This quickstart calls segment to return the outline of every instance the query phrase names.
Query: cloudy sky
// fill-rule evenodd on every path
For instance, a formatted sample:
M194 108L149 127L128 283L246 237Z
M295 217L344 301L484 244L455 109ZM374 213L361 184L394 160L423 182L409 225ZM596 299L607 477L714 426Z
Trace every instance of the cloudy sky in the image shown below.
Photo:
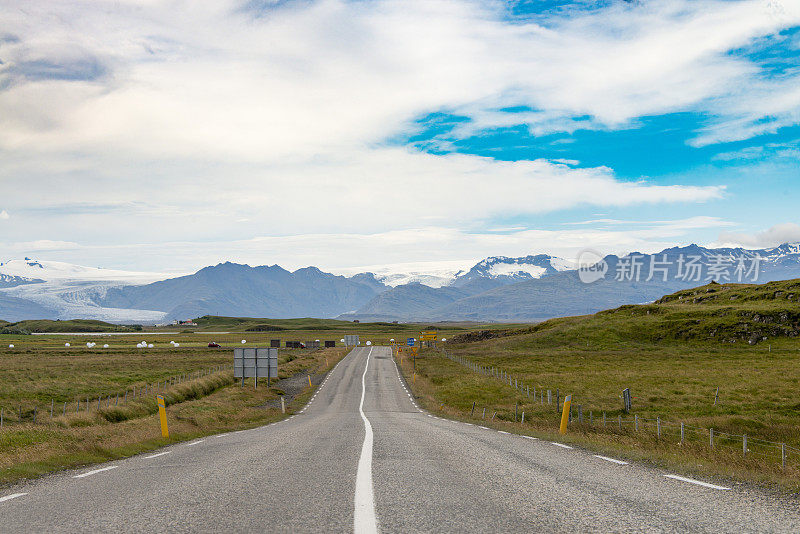
M311 264L330 269L411 262L468 262L487 256L548 252L571 258L583 246L607 252L648 251L691 242L759 247L800 240L796 203L800 196L800 4L797 0L479 1L455 0L234 0L211 2L184 0L90 0L21 2L0 0L0 261L24 256L129 270L188 271L224 260L295 268Z

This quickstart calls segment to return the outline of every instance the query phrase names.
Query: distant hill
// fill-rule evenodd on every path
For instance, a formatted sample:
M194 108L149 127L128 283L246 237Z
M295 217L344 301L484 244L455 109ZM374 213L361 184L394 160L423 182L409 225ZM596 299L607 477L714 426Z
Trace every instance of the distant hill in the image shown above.
M362 306L385 287L367 274L351 278L325 273L314 267L310 267L290 272L276 265L255 267L227 262L202 269L195 274L161 281L146 285L112 288L96 301L99 305L114 308L129 308L163 311L169 319L183 319L205 315L287 318L300 317L333 317Z
M366 319L380 317L385 320L462 320L508 322L534 322L556 317L587 314L622 305L650 302L665 294L695 286L707 280L718 262L726 261L727 279L736 279L739 258L746 270L756 265L758 283L800 277L800 244L786 244L776 248L752 251L738 248L707 249L696 245L670 248L655 254L633 253L622 258L612 255L603 258L607 271L604 277L591 283L583 283L577 270L547 269L547 263L553 259L548 256L530 256L525 258L528 272L539 266L538 278L522 274L513 279L497 280L498 271L487 268L472 268L470 276L460 277L462 286L456 288L468 294L459 298L450 287L423 289L417 286L398 286L374 299L357 311L342 317ZM501 272L512 270L519 260L505 258ZM401 296L407 297L413 304L409 305Z
M33 279L34 273L45 283L28 283L0 289L0 317L9 320L82 317L121 323L153 324L202 316L264 317L281 318L310 317L370 321L431 321L534 322L556 317L592 313L621 305L651 302L667 294L714 280L722 282L754 280L760 283L800 277L800 244L786 244L769 249L705 248L696 245L669 248L654 254L632 254L593 259L605 269L604 275L589 284L571 261L543 254L514 258L502 256L486 258L467 270L451 271L451 277L436 276L435 287L418 282L426 276L417 270L400 278L415 281L390 287L368 271L346 277L307 267L291 272L277 265L252 267L228 262L204 268L193 274L161 280L157 274L106 270L45 261L15 260L0 265L0 275ZM392 278L382 269L382 280Z
M761 284L722 284L712 283L679 291L662 297L649 304L625 305L590 315L552 319L527 328L498 331L482 331L459 334L451 338L451 343L468 343L503 337L528 336L539 345L551 344L560 346L589 342L596 348L607 348L622 343L684 342L688 341L755 344L775 338L800 336L800 278Z
M54 318L54 314L53 310L38 304L38 303L8 295L0 292L0 316L8 320L16 320L46 318Z
M0 322L0 326L6 329L10 329L32 333L80 333L103 332L132 332L141 330L141 326L127 326L117 325L95 320L88 320L77 319L64 321L56 320L26 320L10 323Z

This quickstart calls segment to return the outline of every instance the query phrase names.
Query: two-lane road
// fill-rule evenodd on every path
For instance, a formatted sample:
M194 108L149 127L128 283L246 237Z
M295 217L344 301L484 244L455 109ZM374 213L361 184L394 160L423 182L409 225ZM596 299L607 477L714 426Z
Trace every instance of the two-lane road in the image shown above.
M333 369L308 405L299 415L264 427L210 437L104 465L60 473L0 492L0 528L3 532L160 531L345 532L378 530L382 532L503 531L627 531L800 532L800 506L797 501L743 488L720 489L664 476L671 474L653 468L628 464L557 444L433 417L419 410L411 398L386 347L357 348Z

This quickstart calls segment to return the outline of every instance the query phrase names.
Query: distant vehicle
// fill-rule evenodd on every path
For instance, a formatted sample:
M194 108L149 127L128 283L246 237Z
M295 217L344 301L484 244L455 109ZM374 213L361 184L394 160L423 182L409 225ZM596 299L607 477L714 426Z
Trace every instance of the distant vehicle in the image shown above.
M221 347L218 343L214 342L210 342L209 344L208 342L208 347L211 348L221 348Z

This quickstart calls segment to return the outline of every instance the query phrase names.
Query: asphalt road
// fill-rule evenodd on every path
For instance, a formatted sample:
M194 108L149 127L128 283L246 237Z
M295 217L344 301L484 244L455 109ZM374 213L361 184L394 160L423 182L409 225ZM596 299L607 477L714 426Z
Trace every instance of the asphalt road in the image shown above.
M334 368L304 411L284 421L250 430L214 436L91 468L60 473L0 491L0 532L366 532L555 532L800 532L800 502L742 486L730 488L667 477L673 473L598 457L587 451L434 417L419 410L408 394L387 347L357 348Z

